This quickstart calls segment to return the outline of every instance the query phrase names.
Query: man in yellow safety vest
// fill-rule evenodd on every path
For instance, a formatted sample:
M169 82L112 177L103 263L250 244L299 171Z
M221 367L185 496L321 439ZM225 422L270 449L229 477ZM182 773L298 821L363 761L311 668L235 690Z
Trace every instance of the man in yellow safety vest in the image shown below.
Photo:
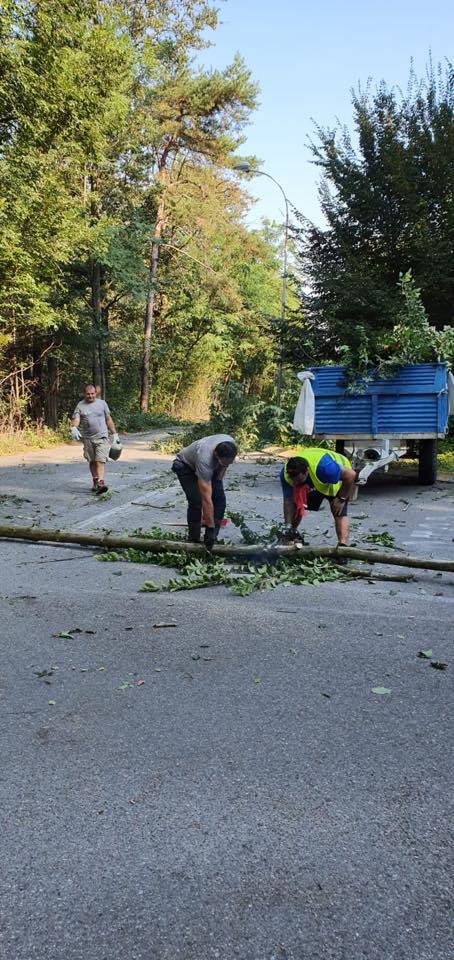
M313 447L298 448L294 455L289 459L281 471L281 479L284 501L284 518L288 527L284 539L293 540L298 536L297 528L304 514L304 509L318 510L325 498L329 501L334 521L339 547L348 545L349 523L347 514L348 502L352 494L357 474L346 457L341 454L321 448Z

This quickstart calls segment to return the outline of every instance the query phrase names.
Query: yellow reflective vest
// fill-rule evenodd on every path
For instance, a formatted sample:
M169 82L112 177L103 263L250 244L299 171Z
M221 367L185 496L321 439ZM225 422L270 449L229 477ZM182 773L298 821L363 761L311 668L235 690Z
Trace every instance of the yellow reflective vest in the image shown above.
M302 457L308 464L308 471L310 479L314 488L321 493L329 497L336 496L341 486L342 481L335 483L324 483L318 479L316 473L317 467L321 459L327 454L344 469L351 469L350 461L343 455L336 452L327 450L322 448L309 447L307 448L298 448L293 455L295 457ZM293 482L289 476L287 470L287 465L284 466L284 478L289 485L293 487Z

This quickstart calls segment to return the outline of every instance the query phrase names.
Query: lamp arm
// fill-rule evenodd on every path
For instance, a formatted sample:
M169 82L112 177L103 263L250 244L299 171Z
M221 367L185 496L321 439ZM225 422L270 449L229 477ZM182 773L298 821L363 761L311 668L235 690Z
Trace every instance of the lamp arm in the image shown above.
M285 203L286 215L286 226L288 229L289 219L289 202L287 197L282 186L273 176L268 173L264 171L258 170L253 171L255 174L264 176L270 179L277 186L281 193L283 197Z

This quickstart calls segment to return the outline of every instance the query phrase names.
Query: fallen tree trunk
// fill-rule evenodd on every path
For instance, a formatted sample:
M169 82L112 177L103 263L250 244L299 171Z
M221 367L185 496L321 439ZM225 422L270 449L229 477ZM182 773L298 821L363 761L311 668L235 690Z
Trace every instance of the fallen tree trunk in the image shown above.
M367 570L361 569L357 567L338 566L334 563L332 567L344 576L353 580L360 578L370 580L380 580L390 582L408 582L416 580L416 576L410 573L404 574L398 574L378 573L371 569Z
M245 559L259 556L265 560L271 560L279 558L297 558L302 559L331 558L335 561L340 557L369 562L440 571L454 572L454 560L438 560L382 553L350 547L314 547L299 545L291 546L279 545L273 546L233 544L217 544L212 551L213 556L234 559ZM35 527L0 526L0 539L10 539L37 542L72 543L88 546L116 549L130 548L157 553L162 552L182 552L199 556L206 556L206 549L204 545L182 541L160 540L114 534L92 533L84 533L54 529L42 529Z

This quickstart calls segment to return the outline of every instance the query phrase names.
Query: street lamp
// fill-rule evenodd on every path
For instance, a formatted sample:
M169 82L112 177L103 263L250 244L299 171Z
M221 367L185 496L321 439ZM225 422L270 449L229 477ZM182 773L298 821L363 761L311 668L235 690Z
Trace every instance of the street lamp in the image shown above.
M274 177L264 171L252 167L247 161L239 162L232 167L235 171L265 176L274 182L281 192L285 203L285 216L284 239L283 262L282 290L281 295L281 310L279 340L278 367L276 381L276 402L280 407L283 384L283 342L286 314L287 263L288 259L289 208L289 202L281 185Z

